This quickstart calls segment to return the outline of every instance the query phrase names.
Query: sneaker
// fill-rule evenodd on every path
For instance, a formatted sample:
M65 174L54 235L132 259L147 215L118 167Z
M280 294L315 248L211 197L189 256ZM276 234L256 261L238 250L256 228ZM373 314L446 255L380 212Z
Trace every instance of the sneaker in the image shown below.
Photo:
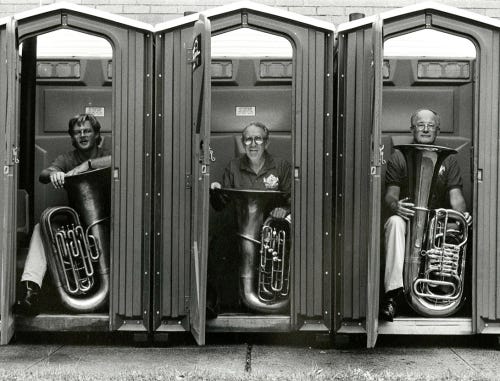
M20 314L30 316L36 316L39 312L38 299L39 301L40 288L37 284L31 281L24 281L20 283L23 290L24 288L24 297L16 302L13 307L13 312L16 314Z

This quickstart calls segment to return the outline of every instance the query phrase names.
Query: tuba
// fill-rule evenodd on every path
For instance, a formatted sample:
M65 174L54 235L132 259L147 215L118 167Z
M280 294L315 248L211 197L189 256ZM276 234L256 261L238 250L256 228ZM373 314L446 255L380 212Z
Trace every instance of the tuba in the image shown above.
M458 151L449 148L431 145L415 144L394 146L402 152L405 158L408 170L409 190L413 195L415 214L412 218L409 231L407 235L403 274L404 294L410 306L419 314L430 317L446 317L457 311L461 306L464 287L466 248L468 229L467 223L462 213L449 209L440 209L432 210L428 209L429 198L443 161L448 156Z
M274 205L278 205L285 193L280 191L264 190L248 190L225 188L218 191L230 197L235 205L238 225L238 235L241 239L240 243L239 290L240 298L247 307L255 311L266 313L278 313L283 312L289 307L290 249L291 219L285 219L267 218L264 222L264 217Z
M64 178L70 206L48 207L42 214L40 223L42 236L49 268L58 293L64 306L75 312L84 313L97 310L106 305L109 291L109 226L111 173L109 167L95 170Z

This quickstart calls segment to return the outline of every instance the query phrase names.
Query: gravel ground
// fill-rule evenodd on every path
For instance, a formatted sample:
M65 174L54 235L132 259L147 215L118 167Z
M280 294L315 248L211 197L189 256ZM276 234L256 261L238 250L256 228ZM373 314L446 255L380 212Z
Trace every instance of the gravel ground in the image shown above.
M408 336L380 341L375 349L364 349L362 341L337 347L327 345L315 346L305 342L300 343L277 339L271 340L248 337L233 338L226 343L218 343L219 339L203 347L198 347L192 343L170 344L145 344L138 346L130 343L84 342L77 343L73 340L61 340L56 337L49 340L16 340L11 344L0 348L0 378L5 379L34 379L125 379L124 375L131 375L131 380L156 379L293 379L392 379L405 380L422 379L493 380L500 379L500 354L493 339L485 343L463 338L456 340L445 338L417 338ZM90 378L72 378L67 375L85 375Z

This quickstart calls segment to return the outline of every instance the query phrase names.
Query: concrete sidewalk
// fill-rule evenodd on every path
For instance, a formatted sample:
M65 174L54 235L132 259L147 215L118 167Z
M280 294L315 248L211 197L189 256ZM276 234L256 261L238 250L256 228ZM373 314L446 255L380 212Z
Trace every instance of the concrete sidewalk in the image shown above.
M427 343L426 339L415 340L415 337L406 337L397 342L385 342L373 349L349 345L342 349L320 348L305 346L257 343L210 344L201 348L195 345L183 345L168 347L136 347L129 345L86 344L82 345L63 343L37 344L19 342L0 348L0 370L25 372L50 371L103 375L108 376L133 372L149 372L158 368L174 370L182 375L195 369L224 375L228 378L239 378L249 373L267 375L276 379L286 379L298 374L314 375L324 373L335 374L357 369L361 372L368 372L373 375L379 375L385 372L406 378L451 379L456 376L463 377L457 379L500 379L500 351L493 345L479 345L475 343L468 345L466 341L456 343L445 338L442 343L436 342Z

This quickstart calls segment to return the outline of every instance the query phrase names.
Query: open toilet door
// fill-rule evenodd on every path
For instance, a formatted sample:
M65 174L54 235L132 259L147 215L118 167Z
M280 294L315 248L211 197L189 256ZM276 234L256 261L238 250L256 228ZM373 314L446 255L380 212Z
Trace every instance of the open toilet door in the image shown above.
M196 341L200 346L205 344L206 301L207 273L208 239L209 198L210 176L209 165L210 161L209 154L211 99L211 82L210 73L211 51L211 38L210 21L201 13L200 18L195 24L193 32L191 69L192 73L192 117L193 167L192 172L194 177L192 199L192 236L191 250L192 254L191 285L191 299L190 313L191 331Z

